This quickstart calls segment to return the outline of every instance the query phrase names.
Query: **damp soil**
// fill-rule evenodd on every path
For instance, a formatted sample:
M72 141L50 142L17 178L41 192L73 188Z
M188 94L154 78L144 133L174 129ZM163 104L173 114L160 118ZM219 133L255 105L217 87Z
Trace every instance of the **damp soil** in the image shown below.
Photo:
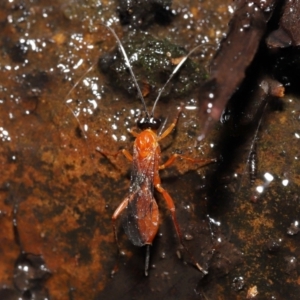
M124 1L34 1L10 1L0 4L0 20L2 31L0 43L0 161L2 166L0 184L0 295L6 299L175 299L297 299L300 291L299 262L299 170L300 108L296 77L298 65L297 50L278 50L270 53L263 47L246 74L246 79L227 105L220 119L200 143L196 141L202 129L197 108L201 103L200 87L210 76L209 64L228 28L234 9L232 1L147 1L147 5L128 11ZM124 148L131 151L134 138L128 133L144 111L111 32L99 23L109 23L127 49L147 106L150 111L158 91L182 57L199 44L203 44L172 79L157 105L154 114L170 125L182 102L185 107L174 132L161 142L163 162L175 152L194 158L217 158L217 163L199 169L197 165L180 160L161 172L162 186L172 195L184 242L194 257L208 272L206 276L194 268L188 255L180 248L167 207L161 195L155 193L160 212L159 231L152 246L149 276L144 276L145 249L133 246L124 233L120 217L118 231L121 255L119 259L110 217L129 191L130 179L130 162L121 156L104 157L96 148L112 153ZM260 85L267 75L285 83L286 95L280 98L265 96ZM119 268L112 279L111 272L117 263Z

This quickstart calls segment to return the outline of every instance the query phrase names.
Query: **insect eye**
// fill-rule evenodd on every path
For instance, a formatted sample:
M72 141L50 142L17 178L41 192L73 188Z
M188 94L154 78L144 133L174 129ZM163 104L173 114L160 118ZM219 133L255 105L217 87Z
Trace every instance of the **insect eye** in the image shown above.
M161 120L157 118L151 117L149 121L149 128L151 128L153 130L158 130L161 125Z
M142 130L150 129L153 130L158 130L161 124L161 120L153 117L147 118L149 117L145 117L140 119L137 122L137 127Z
M142 130L144 130L148 128L149 128L149 118L144 118L144 117L140 119L137 122L137 127Z

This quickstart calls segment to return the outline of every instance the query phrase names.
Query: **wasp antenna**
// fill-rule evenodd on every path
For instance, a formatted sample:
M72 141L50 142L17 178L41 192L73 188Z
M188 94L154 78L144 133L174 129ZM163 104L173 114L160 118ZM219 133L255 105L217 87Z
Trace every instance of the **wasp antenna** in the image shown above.
M158 101L159 100L162 93L167 85L171 80L173 77L185 62L189 56L193 53L199 48L204 46L208 47L206 46L212 47L212 45L199 45L194 48L184 57L182 59L179 63L175 68L170 76L166 82L160 90L157 97L155 101L151 112L151 116L153 116L156 105Z
M149 114L146 106L145 101L139 86L136 78L133 72L130 62L123 46L119 38L113 29L109 26L105 24L101 23L99 24L110 30L113 35L115 38L118 44L125 61L125 65L127 66L129 70L135 85L137 89L139 98L140 98L142 103L144 107L145 112L148 118L149 116Z
M150 259L150 245L146 245L146 251L145 266L145 276L148 276L149 265Z
M162 136L161 135L165 127L168 120L168 116L167 119L166 117L163 123L160 128L159 133L158 131L158 136Z
M92 70L97 63L97 61L95 62L89 67L87 71L85 71L81 77L80 77L69 91L65 97L66 100L72 92L78 85L86 75L87 74Z

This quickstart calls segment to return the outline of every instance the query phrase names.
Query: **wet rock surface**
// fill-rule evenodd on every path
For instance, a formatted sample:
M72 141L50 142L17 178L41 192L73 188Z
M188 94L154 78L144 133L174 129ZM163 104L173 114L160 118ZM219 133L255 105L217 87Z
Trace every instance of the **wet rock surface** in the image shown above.
M182 299L297 299L299 294L299 236L295 222L299 217L299 106L297 78L297 35L294 31L296 18L291 18L292 24L288 24L287 9L298 9L298 1L291 1L285 6L279 1L236 1L233 6L232 1L207 1L171 2L168 11L164 2L161 7L171 13L167 25L156 21L152 11L148 20L144 11L134 9L126 25L120 26L120 4L108 1L104 4L93 1L82 3L56 1L51 2L13 1L0 4L0 20L2 28L0 66L0 160L2 167L0 186L0 237L1 241L0 298L13 299L110 299L158 298L172 299L176 296ZM124 44L137 45L136 37L150 35L160 42L166 39L186 53L199 44L208 46L190 59L192 65L201 67L212 65L214 69L206 68L211 80L203 87L198 86L180 95L174 95L172 89L157 105L156 114L169 122L173 119L181 102L186 106L174 133L162 141L163 161L175 151L193 157L216 157L218 162L202 169L181 160L161 173L162 184L174 199L179 224L187 247L209 273L205 276L190 264L189 258L179 246L169 214L162 198L156 194L160 211L159 232L151 249L149 278L143 276L145 249L132 246L120 226L118 231L122 255L119 260L119 269L112 280L110 274L117 260L117 249L112 232L111 215L128 192L131 164L121 157L107 159L95 151L96 147L113 152L125 147L131 152L132 140L128 132L142 112L142 106L135 94L113 86L107 72L96 67L100 58L116 49L116 41L99 22L110 23ZM292 41L287 49L265 47L268 34L279 28L278 24L285 30ZM152 88L145 87L147 106L151 107L163 80L153 75ZM200 144L195 141L205 129L203 125L210 117L214 119ZM16 203L19 240L12 225ZM216 95L212 107L207 107L209 93ZM218 51L217 44L229 32ZM269 78L276 79L275 89ZM211 108L216 108L218 113L213 116ZM242 34L248 43L241 43ZM140 26L139 18L147 21ZM241 18L251 12L250 18ZM90 73L85 72L94 65Z

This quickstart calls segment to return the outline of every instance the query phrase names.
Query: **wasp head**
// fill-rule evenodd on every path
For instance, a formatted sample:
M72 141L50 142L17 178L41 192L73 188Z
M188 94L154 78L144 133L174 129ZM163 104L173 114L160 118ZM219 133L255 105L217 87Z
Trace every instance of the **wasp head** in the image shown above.
M150 130L157 131L161 125L161 120L157 118L146 116L147 117L143 117L137 121L137 127L141 130L152 129Z

